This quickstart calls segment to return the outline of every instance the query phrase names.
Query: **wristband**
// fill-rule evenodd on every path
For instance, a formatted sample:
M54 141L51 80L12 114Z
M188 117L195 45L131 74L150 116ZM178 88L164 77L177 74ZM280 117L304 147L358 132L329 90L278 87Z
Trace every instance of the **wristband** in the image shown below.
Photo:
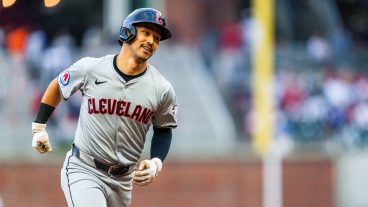
M55 108L55 107L49 105L44 103L41 103L40 106L37 116L34 122L37 123L45 124L48 120L53 112Z

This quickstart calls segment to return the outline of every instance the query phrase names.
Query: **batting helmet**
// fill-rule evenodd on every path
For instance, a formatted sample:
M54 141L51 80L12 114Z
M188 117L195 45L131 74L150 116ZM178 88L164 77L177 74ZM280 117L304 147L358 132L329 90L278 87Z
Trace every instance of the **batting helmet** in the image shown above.
M150 8L139 8L141 9L137 9L128 15L124 21L121 27L118 41L120 45L124 42L128 42L130 41L135 37L136 33L136 29L134 25L140 23L151 23L158 26L160 28L161 34L161 41L167 39L171 38L171 33L166 26L166 22L165 19L160 12L154 9Z

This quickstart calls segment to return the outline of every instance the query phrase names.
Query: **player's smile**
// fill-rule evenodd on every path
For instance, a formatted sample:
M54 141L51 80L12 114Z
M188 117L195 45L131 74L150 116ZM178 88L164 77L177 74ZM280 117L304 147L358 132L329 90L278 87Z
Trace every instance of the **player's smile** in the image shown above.
M153 48L150 46L146 45L142 45L141 48L143 48L144 52L147 53L145 52L149 53L152 53L153 52Z

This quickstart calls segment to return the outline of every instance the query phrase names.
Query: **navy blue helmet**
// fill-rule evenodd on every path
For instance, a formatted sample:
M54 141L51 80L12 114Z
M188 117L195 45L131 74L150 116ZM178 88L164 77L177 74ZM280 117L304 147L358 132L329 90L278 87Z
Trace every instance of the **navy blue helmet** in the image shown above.
M154 9L150 8L141 8L135 10L127 16L123 23L121 27L118 41L120 45L124 42L128 42L132 40L135 36L136 35L136 31L135 24L142 23L151 23L158 26L160 28L161 34L161 41L164 40L168 39L172 36L170 31L169 30L166 26L166 21L165 19L160 12Z

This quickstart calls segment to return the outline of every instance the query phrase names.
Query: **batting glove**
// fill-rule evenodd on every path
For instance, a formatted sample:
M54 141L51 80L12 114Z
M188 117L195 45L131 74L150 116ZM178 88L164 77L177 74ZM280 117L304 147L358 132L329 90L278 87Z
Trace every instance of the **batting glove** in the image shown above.
M32 132L33 136L32 143L32 147L36 149L40 154L42 154L46 152L51 152L52 150L52 148L49 142L48 135L45 129L46 129L46 124L42 124L33 122L32 125Z
M154 158L150 160L145 160L141 161L138 168L135 172L133 179L133 182L138 185L143 186L147 185L153 182L153 179L158 176L158 174L162 169L162 161L158 158Z

